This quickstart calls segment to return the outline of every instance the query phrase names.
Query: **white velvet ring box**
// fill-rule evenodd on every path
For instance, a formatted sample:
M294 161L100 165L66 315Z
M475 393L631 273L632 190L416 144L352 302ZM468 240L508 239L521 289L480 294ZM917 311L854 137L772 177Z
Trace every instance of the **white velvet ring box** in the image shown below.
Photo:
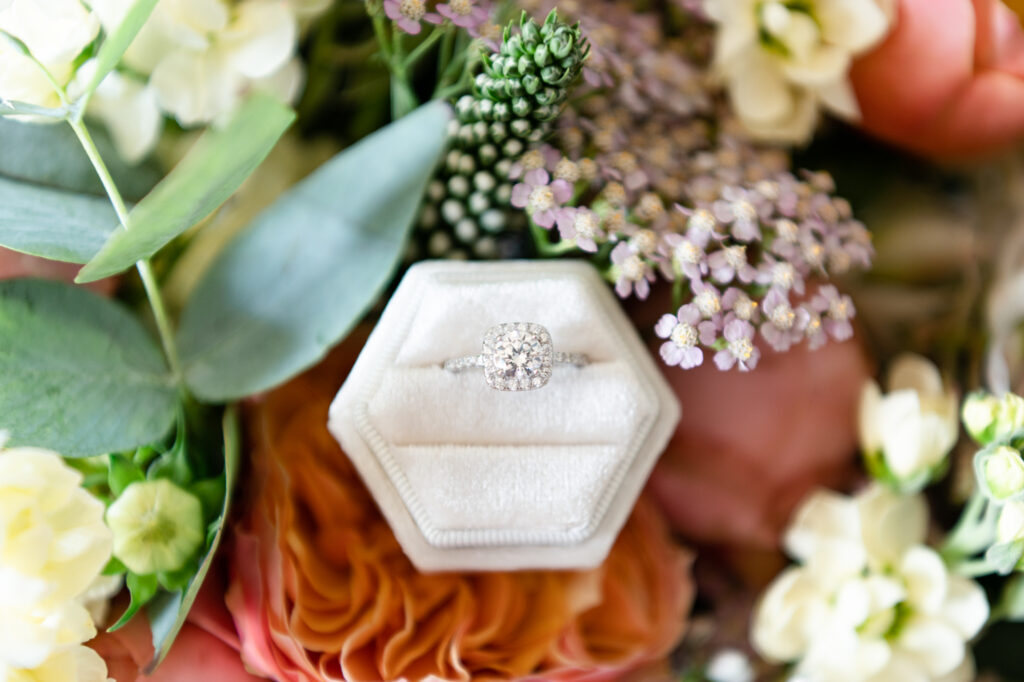
M407 272L330 409L329 428L354 463L412 562L423 571L461 570L576 569L595 567L605 558L680 417L679 404L615 298L590 264L570 261L477 263L446 262L421 263ZM480 368L454 373L441 367L447 358L481 353L482 338L491 327L508 322L534 322L549 329L556 351L585 353L591 361L586 367L556 366L548 385L536 390L503 393L488 386Z

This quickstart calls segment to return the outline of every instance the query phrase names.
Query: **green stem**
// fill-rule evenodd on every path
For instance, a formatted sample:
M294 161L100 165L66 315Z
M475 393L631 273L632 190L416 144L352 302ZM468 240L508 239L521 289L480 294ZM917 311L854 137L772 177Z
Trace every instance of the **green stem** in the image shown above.
M183 387L183 373L169 317L156 277L148 260L139 260L136 265L152 310L158 331L169 365L177 383ZM69 124L74 131L101 181L115 211L123 229L128 229L128 212L127 207L110 173L86 127L80 120L70 120Z
M437 79L439 85L445 74L452 59L456 35L456 31L450 27L445 31L444 40L441 49L437 67Z
M973 560L963 561L952 566L952 570L959 575L966 577L979 577L991 574L996 571L987 559L982 558Z
M984 549L992 542L989 515L985 513L987 509L987 500L983 494L976 491L970 499L957 523L947 537L940 551L947 563L954 565Z
M413 65L439 40L448 32L443 29L435 28L428 37L424 39L421 43L414 48L405 59L403 65L407 69Z

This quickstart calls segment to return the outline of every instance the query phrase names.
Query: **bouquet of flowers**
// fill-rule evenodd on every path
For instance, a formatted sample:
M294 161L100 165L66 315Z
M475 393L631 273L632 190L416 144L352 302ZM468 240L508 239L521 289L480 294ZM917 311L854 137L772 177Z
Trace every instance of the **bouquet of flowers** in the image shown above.
M0 682L558 680L881 682L1024 679L1024 458L1024 3L1006 0L0 0ZM428 301L408 294L440 267L472 276L444 279ZM553 330L493 310L496 290ZM343 397L380 381L362 413ZM431 524L439 514L462 540L441 539ZM483 338L483 354L459 357L464 340ZM451 329L428 343L415 330ZM352 434L374 429L363 453Z

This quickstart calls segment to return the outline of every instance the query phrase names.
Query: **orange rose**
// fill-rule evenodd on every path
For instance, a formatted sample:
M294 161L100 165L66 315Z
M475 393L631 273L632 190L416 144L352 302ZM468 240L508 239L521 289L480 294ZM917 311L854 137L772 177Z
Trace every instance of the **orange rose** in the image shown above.
M850 73L862 114L862 126L870 132L894 144L931 157L942 158L972 157L997 151L1024 137L1024 34L1017 15L999 0L899 0L897 20L889 36L878 48L856 61Z
M694 370L664 369L683 406L683 418L653 475L650 486L678 531L700 542L772 550L793 510L805 495L817 486L841 484L851 473L857 446L856 414L860 391L870 373L861 348L855 341L830 344L813 352L800 345L786 353L764 352L757 368L751 373L721 372L708 363Z
M251 669L283 682L324 680L615 679L625 671L665 656L680 639L693 596L689 553L672 543L667 528L649 502L642 499L604 565L594 571L442 574L422 575L412 566L348 460L326 429L328 406L352 359L336 354L317 369L272 392L249 412L254 472L248 506L236 531L229 558L231 577L227 601L240 637L242 656Z

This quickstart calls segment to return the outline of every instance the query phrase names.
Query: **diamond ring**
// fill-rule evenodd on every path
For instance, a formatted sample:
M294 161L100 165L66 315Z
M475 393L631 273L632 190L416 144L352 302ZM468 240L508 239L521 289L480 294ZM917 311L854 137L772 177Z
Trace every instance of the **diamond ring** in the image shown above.
M483 368L486 382L491 388L502 391L521 391L537 389L547 384L551 377L554 363L567 364L582 367L589 363L587 356L581 353L554 352L551 336L546 328L539 324L519 322L496 325L486 332L481 354L449 359L443 363L443 369L458 372L473 368Z

